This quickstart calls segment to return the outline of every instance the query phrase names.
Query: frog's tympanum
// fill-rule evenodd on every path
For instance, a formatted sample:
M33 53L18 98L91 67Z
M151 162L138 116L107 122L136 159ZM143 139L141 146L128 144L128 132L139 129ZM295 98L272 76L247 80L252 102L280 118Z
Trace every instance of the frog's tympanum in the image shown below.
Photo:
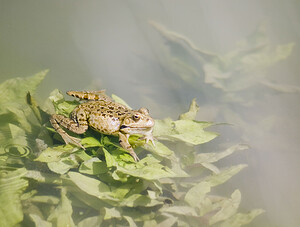
M80 134L84 133L88 128L89 126L98 132L109 135L118 136L120 144L124 149L128 150L135 161L139 160L131 145L129 144L128 139L130 135L135 134L142 135L142 139L146 139L146 143L150 141L154 144L152 133L154 121L149 115L149 111L145 108L141 108L138 110L133 110L121 104L115 102L109 97L105 95L104 91L83 92L77 91L70 91L66 94L89 101L82 103L75 108L70 115L70 119L62 115L54 114L51 117L50 121L53 127L62 137L66 144L71 143L84 148L80 143L80 139L69 135L59 126L61 126L75 133Z

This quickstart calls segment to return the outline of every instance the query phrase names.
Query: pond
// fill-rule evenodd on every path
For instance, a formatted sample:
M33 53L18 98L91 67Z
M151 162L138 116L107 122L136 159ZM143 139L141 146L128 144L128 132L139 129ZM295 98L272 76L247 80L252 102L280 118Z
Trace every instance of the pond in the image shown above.
M299 72L299 3L289 0L284 2L257 1L196 1L165 0L143 1L132 0L120 1L63 1L39 2L32 0L21 2L5 0L0 3L1 48L0 57L0 97L0 202L0 226L146 226L296 226L300 225L299 176L299 95L300 89ZM55 113L68 117L74 108L84 101L67 95L65 91L103 91L114 102L138 111L142 107L147 108L155 123L153 131L154 144L135 134L129 137L129 142L141 161L135 162L116 135L102 134L90 128L82 136L66 129L68 134L79 139L84 149L73 144L66 144L49 122L50 116Z

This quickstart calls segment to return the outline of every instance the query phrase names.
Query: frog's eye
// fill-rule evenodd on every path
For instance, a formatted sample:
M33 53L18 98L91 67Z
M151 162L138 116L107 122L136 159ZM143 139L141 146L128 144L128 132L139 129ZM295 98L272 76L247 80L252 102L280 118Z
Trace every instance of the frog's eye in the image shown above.
M140 115L139 114L135 114L134 116L133 114L133 120L138 121L140 119Z

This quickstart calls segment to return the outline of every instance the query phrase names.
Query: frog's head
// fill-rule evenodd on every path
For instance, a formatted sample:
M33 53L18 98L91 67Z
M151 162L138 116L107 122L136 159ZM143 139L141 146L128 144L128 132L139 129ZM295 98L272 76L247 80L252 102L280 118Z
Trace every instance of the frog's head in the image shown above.
M120 131L125 134L137 134L146 135L151 134L155 123L153 119L149 116L149 112L148 109L144 108L140 108L139 110L135 111L131 112L133 113L125 117L120 127Z

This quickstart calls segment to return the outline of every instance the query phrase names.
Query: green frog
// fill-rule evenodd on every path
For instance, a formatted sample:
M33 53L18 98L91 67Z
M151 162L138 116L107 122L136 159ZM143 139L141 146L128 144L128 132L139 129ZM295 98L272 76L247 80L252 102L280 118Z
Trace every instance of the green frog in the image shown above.
M154 144L152 133L155 122L150 116L147 108L141 108L138 110L133 110L124 105L115 102L105 94L104 90L101 91L68 91L67 94L71 96L76 97L82 100L89 100L80 104L72 111L69 118L62 115L54 114L51 116L50 121L53 127L62 137L66 144L71 143L85 149L80 142L80 139L69 135L61 128L61 126L77 134L82 134L90 127L103 134L117 136L119 137L119 142L122 147L128 151L135 161L138 161L139 159L128 141L129 136L133 134L138 134L143 136L139 139L145 139L147 144L150 140Z

